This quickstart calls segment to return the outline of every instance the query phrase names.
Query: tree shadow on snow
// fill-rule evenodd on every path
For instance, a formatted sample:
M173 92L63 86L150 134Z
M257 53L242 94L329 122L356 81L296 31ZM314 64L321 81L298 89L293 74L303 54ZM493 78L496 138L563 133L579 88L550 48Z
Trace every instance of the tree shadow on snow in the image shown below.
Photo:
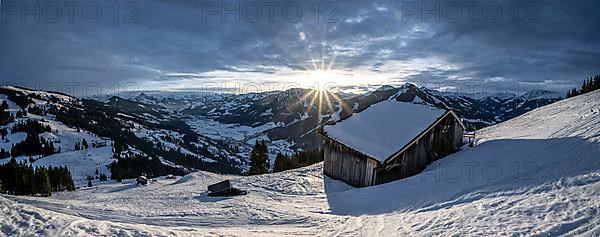
M197 196L193 198L201 202L217 202L227 200L233 198L231 197L222 197L212 196L208 196L208 191L206 191Z
M115 187L107 191L107 193L111 193L120 192L131 189L136 188L139 186L135 183L122 183L122 185Z
M331 214L356 216L367 214L381 214L405 210L430 211L479 200L490 194L499 195L511 195L528 192L541 192L548 191L539 184L553 182L563 178L576 176L600 169L600 143L594 143L579 137L540 139L505 139L489 141L472 148L467 148L432 163L420 174L389 183L363 188L352 188L344 183L324 176L325 190L330 208ZM600 182L593 179L587 182ZM571 185L582 185L577 182Z

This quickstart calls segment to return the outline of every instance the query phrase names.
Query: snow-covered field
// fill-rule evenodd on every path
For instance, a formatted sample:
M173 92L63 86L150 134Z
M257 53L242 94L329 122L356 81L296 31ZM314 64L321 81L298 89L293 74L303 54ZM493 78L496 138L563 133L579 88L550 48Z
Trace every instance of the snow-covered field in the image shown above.
M245 236L394 236L417 235L527 235L546 236L569 235L600 236L600 120L600 91L561 101L535 110L515 119L478 131L477 136L481 139L476 147L465 149L433 163L421 174L395 182L377 186L357 189L323 176L321 164L276 174L246 177L218 175L206 172L193 173L177 180L158 179L147 186L139 187L131 181L104 184L91 189L65 193L56 193L50 198L0 196L0 235L13 236L46 235L61 236L82 235L135 236L220 236L224 235ZM206 197L206 185L231 178L234 186L249 191L249 195L226 198Z

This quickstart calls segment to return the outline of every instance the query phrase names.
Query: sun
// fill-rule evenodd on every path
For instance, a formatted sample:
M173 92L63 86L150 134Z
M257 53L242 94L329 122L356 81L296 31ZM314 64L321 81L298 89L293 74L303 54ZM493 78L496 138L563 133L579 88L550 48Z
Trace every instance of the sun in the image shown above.
M314 109L316 109L319 115L331 113L345 109L345 110L349 111L350 109L347 104L343 102L343 100L337 93L339 89L338 83L352 76L342 71L317 69L315 70L306 70L302 76L301 84L309 85L310 91L302 96L298 101L298 103L303 103L307 113Z
M319 69L314 70L307 70L303 78L303 84L313 84L317 83L322 86L327 84L338 83L345 81L343 80L347 80L351 77L346 73L340 72L335 70Z
M336 76L335 73L329 72L331 71L318 69L316 70L314 70L308 71L308 77L313 80L316 81L326 81L327 79L331 79Z

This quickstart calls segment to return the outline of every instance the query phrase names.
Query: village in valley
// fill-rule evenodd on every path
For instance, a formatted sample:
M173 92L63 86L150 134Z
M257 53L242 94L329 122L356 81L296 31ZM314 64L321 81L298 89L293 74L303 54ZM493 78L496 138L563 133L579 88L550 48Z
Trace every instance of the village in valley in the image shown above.
M260 0L197 1L181 0L76 1L0 0L0 237L58 236L241 236L368 236L600 236L600 1L518 0L441 1L437 0L307 0L264 1Z
M39 137L54 147L54 152L20 157L15 149L9 152L19 157L1 159L3 193L0 202L11 213L7 223L28 223L32 228L27 230L6 226L12 231L25 235L33 230L51 235L62 233L69 235L87 234L91 225L94 231L111 234L115 233L162 235L168 232L177 235L211 235L214 231L228 235L242 235L250 231L261 235L269 233L285 234L336 232L368 234L372 225L401 234L409 234L411 229L397 229L401 224L417 225L421 219L444 218L451 222L449 229L441 230L434 226L425 227L425 232L452 231L461 232L463 224L487 225L476 220L487 212L465 212L481 205L494 212L495 221L514 215L506 211L513 209L530 210L527 205L534 197L542 199L548 207L565 199L582 204L570 206L555 212L531 211L532 216L562 215L567 211L573 214L572 218L595 218L592 209L585 208L595 203L597 158L600 111L597 104L600 94L590 88L568 98L559 100L498 124L475 130L454 109L442 109L421 93L407 92L415 85L408 85L337 120L323 120L314 131L322 139L317 149L300 151L290 155L278 154L272 160L270 141L255 139L247 141L252 146L246 175L204 171L176 164L177 160L155 159L147 154L154 152L127 140L117 140L91 132L104 130L96 117L78 122L62 119L62 114L70 110L65 106L82 106L76 98L22 88L4 87L10 120L4 142L18 143L20 123L41 123ZM139 115L126 108L113 107L122 124L128 124L134 133L144 127L144 137L153 134L162 144L146 140L155 149L164 149L171 136L178 136L176 130L154 129L136 121ZM32 167L32 177L37 180L40 172L47 172L48 183L28 189L11 186L10 167ZM505 224L535 232L543 232L554 223L538 219L522 222L520 213L515 220ZM45 227L47 223L35 218L54 215L53 226L77 222L67 228ZM484 228L475 232L482 234L510 233L506 230ZM25 101L34 94L36 103L26 105L27 111L12 101ZM575 233L594 231L590 223L568 231ZM149 166L131 163L130 158L159 162ZM562 152L576 148L578 152L574 157ZM68 121L73 125L88 121L91 126L68 126ZM60 178L60 169L68 173L69 179ZM127 146L116 155L117 146ZM278 224L274 228L263 223ZM497 205L507 202L512 205Z

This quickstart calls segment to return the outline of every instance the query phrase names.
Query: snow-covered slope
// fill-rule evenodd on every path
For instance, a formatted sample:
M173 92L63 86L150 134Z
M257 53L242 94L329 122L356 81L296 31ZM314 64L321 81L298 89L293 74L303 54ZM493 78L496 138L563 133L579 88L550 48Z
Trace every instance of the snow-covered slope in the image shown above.
M483 140L498 139L514 139L518 138L541 139L568 137L582 137L592 141L599 141L600 137L600 91L590 93L556 102L551 105L542 107L524 114L518 117L491 127L485 128L478 132Z
M7 131L6 137L0 140L0 149L11 153L13 147L26 140L28 133L24 131L34 124L38 123L43 126L48 126L48 130L35 135L52 144L54 148L53 154L49 155L36 154L32 155L18 154L14 158L19 162L24 162L36 167L51 167L66 166L70 171L76 186L84 186L87 182L87 176L96 177L100 174L110 175L107 165L113 162L112 143L110 139L102 137L85 130L67 126L56 118L54 112L57 108L68 107L78 104L77 99L60 93L39 91L10 86L0 86L0 102L6 102L9 107L8 111L14 117L5 124L0 124L0 128ZM88 145L87 149L80 145L80 150L75 150L76 144L81 144L85 140ZM0 158L0 164L4 164L10 161L10 157ZM102 147L95 147L95 143L103 143ZM32 149L30 145L27 149ZM20 126L24 128L17 129ZM23 111L31 111L26 113Z
M209 170L213 172L233 173L238 174L243 172L247 167L249 151L242 149L249 147L242 141L238 142L246 146L239 148L233 142L219 141L195 132L184 122L183 118L159 105L144 104L112 96L105 102L81 99L54 92L49 92L11 86L0 86L0 102L5 103L0 110L0 134L4 134L0 142L0 164L9 162L11 157L15 157L19 162L26 161L36 166L68 166L75 177L76 186L87 183L87 176L98 177L103 174L114 179L137 177L141 172L154 175L165 175L171 173L184 173L193 170ZM46 143L56 148L51 153L49 148L43 153L34 148L49 147ZM36 127L37 122L32 126L33 121L39 121L41 128L34 131L22 127ZM77 143L81 149L86 151L74 152ZM107 165L114 162L115 166L109 171ZM152 160L162 161L160 163L146 162ZM83 148L84 140L89 146ZM21 124L29 120L26 126ZM32 141L38 138L41 142Z
M479 142L477 146L468 148L435 162L419 175L383 185L357 189L322 176L321 164L276 174L246 177L221 175L204 172L193 173L174 181L161 178L145 187L138 187L131 181L101 185L93 189L66 193L58 193L49 198L0 196L0 208L8 215L0 215L0 233L8 236L44 234L55 235L226 235L249 236L279 235L358 236L449 235L529 235L544 236L573 235L600 236L600 125L600 91L572 98L534 110L522 116L478 132ZM235 186L249 191L249 195L226 198L206 197L206 185L229 177Z

